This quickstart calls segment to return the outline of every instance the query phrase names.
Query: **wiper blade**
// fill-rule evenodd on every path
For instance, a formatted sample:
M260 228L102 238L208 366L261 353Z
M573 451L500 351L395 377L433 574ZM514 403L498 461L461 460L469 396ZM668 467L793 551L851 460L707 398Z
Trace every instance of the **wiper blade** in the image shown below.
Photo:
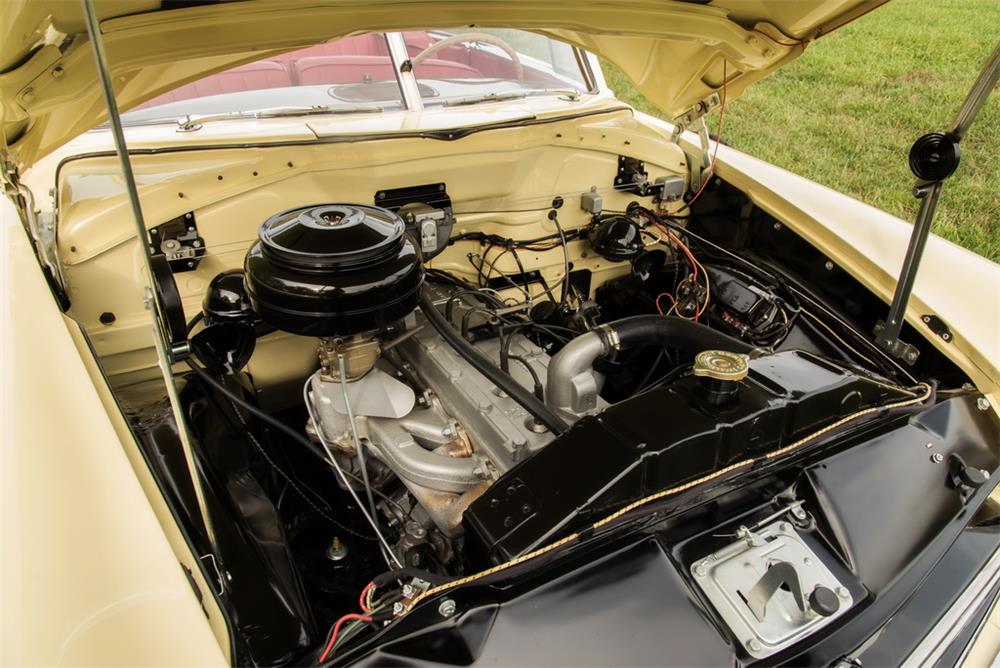
M239 111L202 115L188 115L176 120L177 130L185 132L200 130L204 123L224 120L257 119L318 115L365 113L378 113L384 111L383 107L375 105L347 105L337 106L318 105L307 107L284 107L251 111Z
M579 100L580 92L572 89L520 89L509 91L492 93L448 99L444 101L443 106L458 106L500 101L505 101L523 98L536 95L558 95L570 101Z

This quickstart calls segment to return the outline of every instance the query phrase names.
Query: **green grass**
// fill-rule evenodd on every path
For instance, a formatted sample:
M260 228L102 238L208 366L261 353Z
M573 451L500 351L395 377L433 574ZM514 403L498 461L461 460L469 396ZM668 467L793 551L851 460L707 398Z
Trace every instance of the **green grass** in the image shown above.
M1000 0L896 0L810 45L799 59L753 86L726 108L722 138L734 147L847 194L912 222L918 207L910 192L913 181L905 160L912 142L925 132L948 129L969 88L1000 37ZM956 174L945 185L933 231L994 261L1000 261L1000 92L994 91L962 145L962 162ZM605 63L608 84L623 99L642 111L662 116L615 67ZM714 133L719 118L716 112L709 121Z

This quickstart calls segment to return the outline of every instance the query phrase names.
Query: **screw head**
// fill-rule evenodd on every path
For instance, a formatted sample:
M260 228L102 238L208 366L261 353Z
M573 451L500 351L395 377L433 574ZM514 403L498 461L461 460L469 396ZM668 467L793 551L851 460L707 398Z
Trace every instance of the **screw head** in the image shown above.
M454 601L450 599L446 599L442 601L438 608L438 612L444 617L449 617L455 614L456 610L456 605Z
M704 564L698 564L695 568L695 575L699 577L703 577L707 574L707 570Z
M393 604L393 614L397 616L402 614L404 611L404 606L401 602L397 602Z
M987 411L990 407L989 401L984 397L979 397L977 400L977 408L982 411Z
M833 270L835 264L831 261L826 261L824 265L825 269L829 271L829 270Z
M808 516L806 511L800 506L796 506L791 510L793 517L794 517L800 520L805 520Z
M413 586L409 584L405 584L402 588L402 593L405 598L413 598L414 590Z
M751 639L746 644L747 648L752 651L760 651L762 647L759 641L755 639Z
M944 460L944 456L940 453L934 453L931 457L931 461L935 463L942 463Z
M840 598L848 598L850 594L848 589L843 586L839 586L841 587L837 587L836 592Z

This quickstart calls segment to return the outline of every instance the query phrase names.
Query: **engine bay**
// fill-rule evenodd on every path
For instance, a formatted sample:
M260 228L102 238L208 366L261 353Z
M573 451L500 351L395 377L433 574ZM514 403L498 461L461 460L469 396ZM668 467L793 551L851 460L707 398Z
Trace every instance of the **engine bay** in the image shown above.
M929 522L939 528L989 492L996 427L978 410L966 377L931 348L913 368L883 354L858 327L881 302L845 274L811 273L818 253L726 183L716 179L696 208L687 205L681 167L603 156L599 172L617 164L614 184L459 205L459 191L447 181L394 181L354 201L314 199L327 186L316 176L291 208L263 186L172 219L155 228L162 273L155 278L173 310L173 329L192 353L173 373L185 379L179 397L209 489L207 504L220 552L216 595L225 599L237 657L258 665L409 658L465 663L483 647L452 651L468 641L462 628L480 607L512 605L543 572L566 575L602 562L608 547L669 562L672 586L697 601L712 633L744 663L794 653L840 617L862 614L890 579L865 569L887 557L861 554L844 523L858 511L841 497L852 482L896 475L875 465L865 474L838 460L879 440L922 442L909 476L947 480L947 491L890 505L899 523L907 504L934 503ZM141 314L123 314L127 291L113 287L104 295L82 290L71 311L87 328L154 473L197 535L197 502L184 483L178 431L134 329ZM109 236L103 246L71 245L64 272L77 287L105 279L108 259L128 250ZM384 650L384 644L443 621L457 636L429 654ZM224 227L232 219L246 229L253 214L254 239ZM928 524L898 535L899 545L933 529Z

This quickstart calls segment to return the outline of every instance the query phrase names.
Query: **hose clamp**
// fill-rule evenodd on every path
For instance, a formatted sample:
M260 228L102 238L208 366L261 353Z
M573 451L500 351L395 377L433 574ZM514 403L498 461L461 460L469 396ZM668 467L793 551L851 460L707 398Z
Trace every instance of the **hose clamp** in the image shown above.
M605 324L604 325L600 325L593 330L603 341L605 348L615 351L620 350L621 344L619 336L616 330Z

